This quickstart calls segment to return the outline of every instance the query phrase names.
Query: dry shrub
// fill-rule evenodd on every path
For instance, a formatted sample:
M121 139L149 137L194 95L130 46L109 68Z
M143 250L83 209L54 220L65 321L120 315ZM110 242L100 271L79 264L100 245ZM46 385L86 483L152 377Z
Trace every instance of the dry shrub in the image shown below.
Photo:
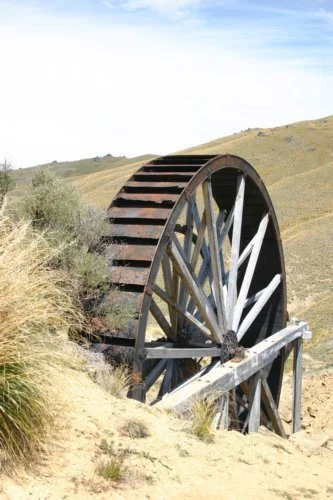
M130 419L132 420L128 420L122 427L121 430L122 434L127 435L131 438L145 438L151 435L150 434L148 427L146 423L140 420L136 419Z
M56 400L54 388L57 384L57 373L66 358L65 348L69 329L77 327L81 321L81 316L72 302L68 288L69 284L64 274L49 265L56 251L49 246L42 235L34 232L28 223L14 223L0 213L0 400L0 446L8 459L15 459L25 463L30 463L33 456L43 448L49 425L53 419Z

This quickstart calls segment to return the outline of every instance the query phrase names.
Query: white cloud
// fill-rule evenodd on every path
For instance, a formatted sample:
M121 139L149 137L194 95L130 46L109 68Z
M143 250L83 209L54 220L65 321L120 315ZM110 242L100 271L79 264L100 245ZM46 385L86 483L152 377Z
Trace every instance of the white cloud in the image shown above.
M135 155L149 152L167 153L229 134L248 127L269 126L330 114L333 110L333 76L302 67L302 61L296 59L293 63L261 56L246 49L246 38L242 50L232 49L234 39L240 34L199 31L189 28L176 32L164 27L131 26L114 23L49 18L27 14L9 22L0 21L0 41L2 77L0 81L0 160L6 156L17 166L25 166L53 160L77 159L109 153Z
M118 0L106 0L102 3L109 7L119 7L130 10L144 9L154 11L172 18L181 19L191 16L198 6L203 3L203 0Z

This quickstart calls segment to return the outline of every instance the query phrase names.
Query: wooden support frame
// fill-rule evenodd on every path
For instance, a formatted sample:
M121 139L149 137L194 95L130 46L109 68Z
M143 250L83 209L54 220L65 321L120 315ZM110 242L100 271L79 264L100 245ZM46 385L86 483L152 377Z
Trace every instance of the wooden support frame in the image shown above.
M172 392L168 394L159 402L159 406L166 408L172 408L180 413L187 410L190 401L194 398L203 397L212 390L227 393L249 381L246 392L249 400L249 412L244 424L243 431L247 427L249 432L257 432L261 421L267 425L269 421L274 431L282 437L287 437L275 402L264 374L264 368L272 363L286 346L292 343L294 351L293 411L292 432L300 431L301 413L302 352L303 338L309 338L311 334L308 328L308 324L302 321L297 324L291 325L276 333L245 352L245 358L239 362L232 360L222 364L218 361L210 371L204 371L182 385ZM213 425L217 428L221 420L222 402L220 402L218 413L220 418L215 418Z

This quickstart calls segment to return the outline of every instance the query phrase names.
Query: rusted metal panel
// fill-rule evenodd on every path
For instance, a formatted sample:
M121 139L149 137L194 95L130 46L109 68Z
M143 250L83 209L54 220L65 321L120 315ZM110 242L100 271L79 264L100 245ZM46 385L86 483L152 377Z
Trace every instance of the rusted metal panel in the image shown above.
M177 182L179 181L171 182L162 182L164 181L158 182L131 181L127 182L125 186L129 188L137 188L142 189L142 190L147 188L152 189L162 190L167 189L182 189L187 186L187 182Z
M121 200L137 202L152 202L157 204L170 203L175 203L180 196L176 194L160 193L134 193L122 192L117 196L117 200Z
M174 171L166 172L148 172L140 170L134 174L134 178L145 177L151 177L152 179L155 177L159 177L164 178L162 177L170 178L168 177L177 178L184 178L189 179L197 173L197 171L179 172L172 172Z
M115 284L132 285L139 285L144 286L147 280L149 272L149 268L136 267L122 266L109 266L110 276L110 281Z
M133 261L152 261L156 250L156 246L146 245L139 245L117 244L112 244L107 247L104 251L104 256L111 262L116 260Z
M108 217L112 219L118 218L125 219L123 218L136 219L167 219L171 213L172 209L166 208L142 207L116 207L114 206L109 209L107 213Z
M160 237L163 230L163 226L153 225L126 224L125 224L110 224L110 227L106 233L104 233L104 236L120 239L123 238L135 238L154 239L158 240Z

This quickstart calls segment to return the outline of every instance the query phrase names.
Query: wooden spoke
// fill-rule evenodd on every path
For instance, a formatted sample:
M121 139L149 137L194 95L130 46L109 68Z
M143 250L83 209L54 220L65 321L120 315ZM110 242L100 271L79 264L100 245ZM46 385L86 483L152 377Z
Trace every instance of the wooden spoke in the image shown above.
M191 266L193 270L195 270L201 251L202 245L204 240L206 227L206 215L205 211L204 211L201 219L198 231L197 241L196 242L191 260Z
M227 309L227 325L228 329L232 329L234 308L237 296L237 277L239 253L241 234L242 220L245 186L245 179L243 175L238 177L237 190L234 213L232 240L228 286Z
M150 310L153 316L160 327L163 331L167 338L175 339L175 335L169 323L154 299L152 297L150 305Z
M173 301L178 304L179 298L179 275L175 266L173 264L172 275L172 292L171 296ZM178 327L178 312L174 309L173 308L171 319L171 325L175 336L177 335ZM178 245L179 243L177 239Z
M264 292L266 289L266 288L262 290L253 295L246 299L245 303L244 304L244 310L247 306L248 307L257 301Z
M253 276L258 259L261 248L264 238L269 219L269 215L267 213L263 218L259 226L255 241L243 280L236 304L234 309L232 325L232 330L236 332L238 328L244 306Z
M172 375L175 361L172 359L168 359L166 363L166 368L164 376L158 395L157 399L159 399L163 398L163 396L169 392L170 392Z
M210 179L203 182L203 193L207 224L207 229L209 242L209 246L211 258L211 264L213 276L213 280L212 289L215 301L219 326L224 334L226 331L226 320L225 303L222 279L221 260L220 262L218 243L216 225L213 210L213 200L211 183Z
M219 243L219 249L222 246L225 238L229 232L232 224L233 224L235 210L235 206L233 206L225 222L222 226L218 239ZM223 224L224 220L222 220Z
M147 392L157 380L163 372L165 368L167 363L166 359L160 359L155 366L145 379L144 382L145 388Z
M186 231L184 239L184 253L188 261L192 260L191 259L192 248L193 232L193 212L192 207L194 200L192 197L187 203L186 212ZM188 296L186 288L183 282L181 281L179 291L179 302L180 306L185 306L187 302ZM182 321L183 318L178 318L178 323L179 323L178 327L181 327Z
M270 283L264 290L255 304L246 316L240 326L237 332L237 337L238 341L240 341L250 326L259 314L280 283L282 278L280 274L276 274Z
M285 438L287 437L276 405L268 384L266 378L262 375L261 385L262 383L262 390L261 395L263 403L269 419L273 427L274 431L282 437Z
M176 267L186 286L202 317L212 333L212 338L216 343L220 343L223 336L213 309L207 298L204 294L197 279L192 270L177 240L173 236L168 248L168 252L171 259Z
M172 274L170 261L168 256L166 252L163 256L161 264L162 270L165 289L166 289L167 293L171 294L172 292ZM169 307L169 317L171 322L174 323L175 319L173 317L174 312L172 308Z
M157 284L154 284L154 292L172 308L176 309L186 320L200 330L207 338L212 339L212 336L209 329L206 327L191 314L187 311L185 307L180 304L175 303Z

